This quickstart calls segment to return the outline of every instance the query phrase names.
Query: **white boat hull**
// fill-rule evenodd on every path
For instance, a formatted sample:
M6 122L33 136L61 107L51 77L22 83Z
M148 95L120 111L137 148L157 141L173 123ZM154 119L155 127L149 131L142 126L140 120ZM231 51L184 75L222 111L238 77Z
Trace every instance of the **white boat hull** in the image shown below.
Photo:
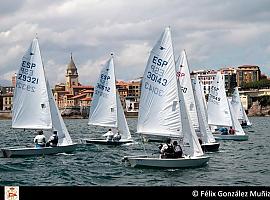
M188 157L173 159L167 159L144 157L145 156L138 157L133 156L129 157L124 157L123 160L124 161L130 166L133 167L139 167L168 168L186 168L199 167L203 166L207 164L210 158L211 157L206 156L196 157Z
M128 143L130 143L135 142L131 139L122 139L119 141L109 141L102 139L86 139L81 141L83 141L83 143L88 144L95 144L110 145L120 145Z
M217 140L231 140L240 141L244 141L248 140L248 135L228 135L214 134L214 138Z
M39 148L33 147L20 147L2 148L1 151L1 156L6 158L13 157L31 156L46 155L61 153L69 153L75 150L77 145L78 144L72 144L70 145L61 146L51 147L43 147Z

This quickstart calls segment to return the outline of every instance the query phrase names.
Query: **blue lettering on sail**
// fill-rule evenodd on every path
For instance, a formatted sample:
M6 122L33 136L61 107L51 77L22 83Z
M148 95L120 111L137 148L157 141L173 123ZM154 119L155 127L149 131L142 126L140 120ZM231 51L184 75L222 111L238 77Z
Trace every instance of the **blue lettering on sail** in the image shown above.
M159 88L152 85L146 81L144 87L145 85L145 89L149 90L149 92L151 92L156 95L161 96L163 96L164 92L161 88L160 90Z
M218 95L219 93L218 94L219 88L215 87L216 86L211 86L209 97L209 101L215 103L215 104L219 104L221 99Z
M39 80L37 77L33 77L34 73L34 68L35 70L36 64L34 63L29 62L25 61L22 61L22 62L19 73L17 77L17 81L22 81L27 82L26 84L30 83L31 84L38 84Z
M35 87L24 83L19 81L16 81L16 88L24 90L31 92L35 92Z

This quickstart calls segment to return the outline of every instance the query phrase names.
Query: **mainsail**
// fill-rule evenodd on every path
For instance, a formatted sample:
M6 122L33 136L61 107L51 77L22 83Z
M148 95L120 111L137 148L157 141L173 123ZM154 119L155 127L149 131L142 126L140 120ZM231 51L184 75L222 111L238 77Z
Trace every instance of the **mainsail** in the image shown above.
M12 128L35 129L52 129L52 121L46 84L46 79L39 47L38 40L36 37L32 42L29 48L23 57L17 74L15 91L13 103L12 118Z
M131 139L131 135L128 126L124 113L124 112L119 95L116 89L116 81L115 77L113 57L111 57L107 62L102 70L98 81L95 88L95 92L93 98L92 104L90 108L89 121L88 125L95 125L109 127L113 127L118 128L121 135L121 139Z
M232 126L232 122L228 103L225 90L225 85L224 76L219 72L218 71L214 80L211 85L210 91L208 99L208 107L207 105L208 111L208 124L211 125L224 126L228 126L226 127Z
M179 100L177 88L177 84L175 64L172 42L171 38L170 29L166 28L162 35L156 43L151 52L143 75L138 119L137 130L138 133L159 135L164 136L175 136L179 137L181 132L181 118L179 110Z
M88 124L91 125L95 125L109 127L114 127L116 128L118 126L117 121L117 112L116 91L114 65L113 61L113 57L111 57L106 63L101 71L99 78L95 86L94 94L93 96L93 100L90 107L89 120Z

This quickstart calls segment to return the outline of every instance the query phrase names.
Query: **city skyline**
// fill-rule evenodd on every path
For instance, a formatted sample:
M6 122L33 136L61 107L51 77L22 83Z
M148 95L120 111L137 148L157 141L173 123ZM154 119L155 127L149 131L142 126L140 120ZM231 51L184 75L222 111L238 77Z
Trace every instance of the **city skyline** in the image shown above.
M270 72L270 51L269 36L270 28L268 24L270 17L268 1L261 0L257 1L233 1L219 2L211 0L201 1L167 1L163 0L147 1L126 1L122 0L106 1L93 0L93 1L78 0L52 1L48 0L40 1L23 1L17 0L2 2L0 10L0 25L0 41L1 45L0 54L0 69L1 75L0 79L10 81L11 76L16 73L22 57L37 32L45 69L51 86L66 80L64 76L71 51L80 77L79 81L84 85L94 85L100 70L112 52L114 52L116 72L116 79L127 81L142 76L150 52L154 44L166 26L171 27L176 59L184 48L187 53L189 63L191 70L206 69L218 69L226 67L237 67L243 65L256 65L260 67L261 71L269 76Z

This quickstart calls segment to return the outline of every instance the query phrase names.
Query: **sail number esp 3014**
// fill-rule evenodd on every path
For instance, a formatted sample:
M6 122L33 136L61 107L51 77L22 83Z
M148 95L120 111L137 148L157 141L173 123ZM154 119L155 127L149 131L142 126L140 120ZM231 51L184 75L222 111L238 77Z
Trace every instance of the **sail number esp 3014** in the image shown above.
M159 85L164 87L166 86L168 82L167 79L163 78L164 73L165 69L164 69L168 62L159 58L156 56L155 55L152 59L151 67L150 68L146 75L146 78L144 86L145 88L146 89L155 94L159 96L163 96L164 92L164 90L160 88L159 89ZM152 85L151 82L158 83L158 86L156 83L156 86ZM152 81L150 82L146 81L148 80Z

